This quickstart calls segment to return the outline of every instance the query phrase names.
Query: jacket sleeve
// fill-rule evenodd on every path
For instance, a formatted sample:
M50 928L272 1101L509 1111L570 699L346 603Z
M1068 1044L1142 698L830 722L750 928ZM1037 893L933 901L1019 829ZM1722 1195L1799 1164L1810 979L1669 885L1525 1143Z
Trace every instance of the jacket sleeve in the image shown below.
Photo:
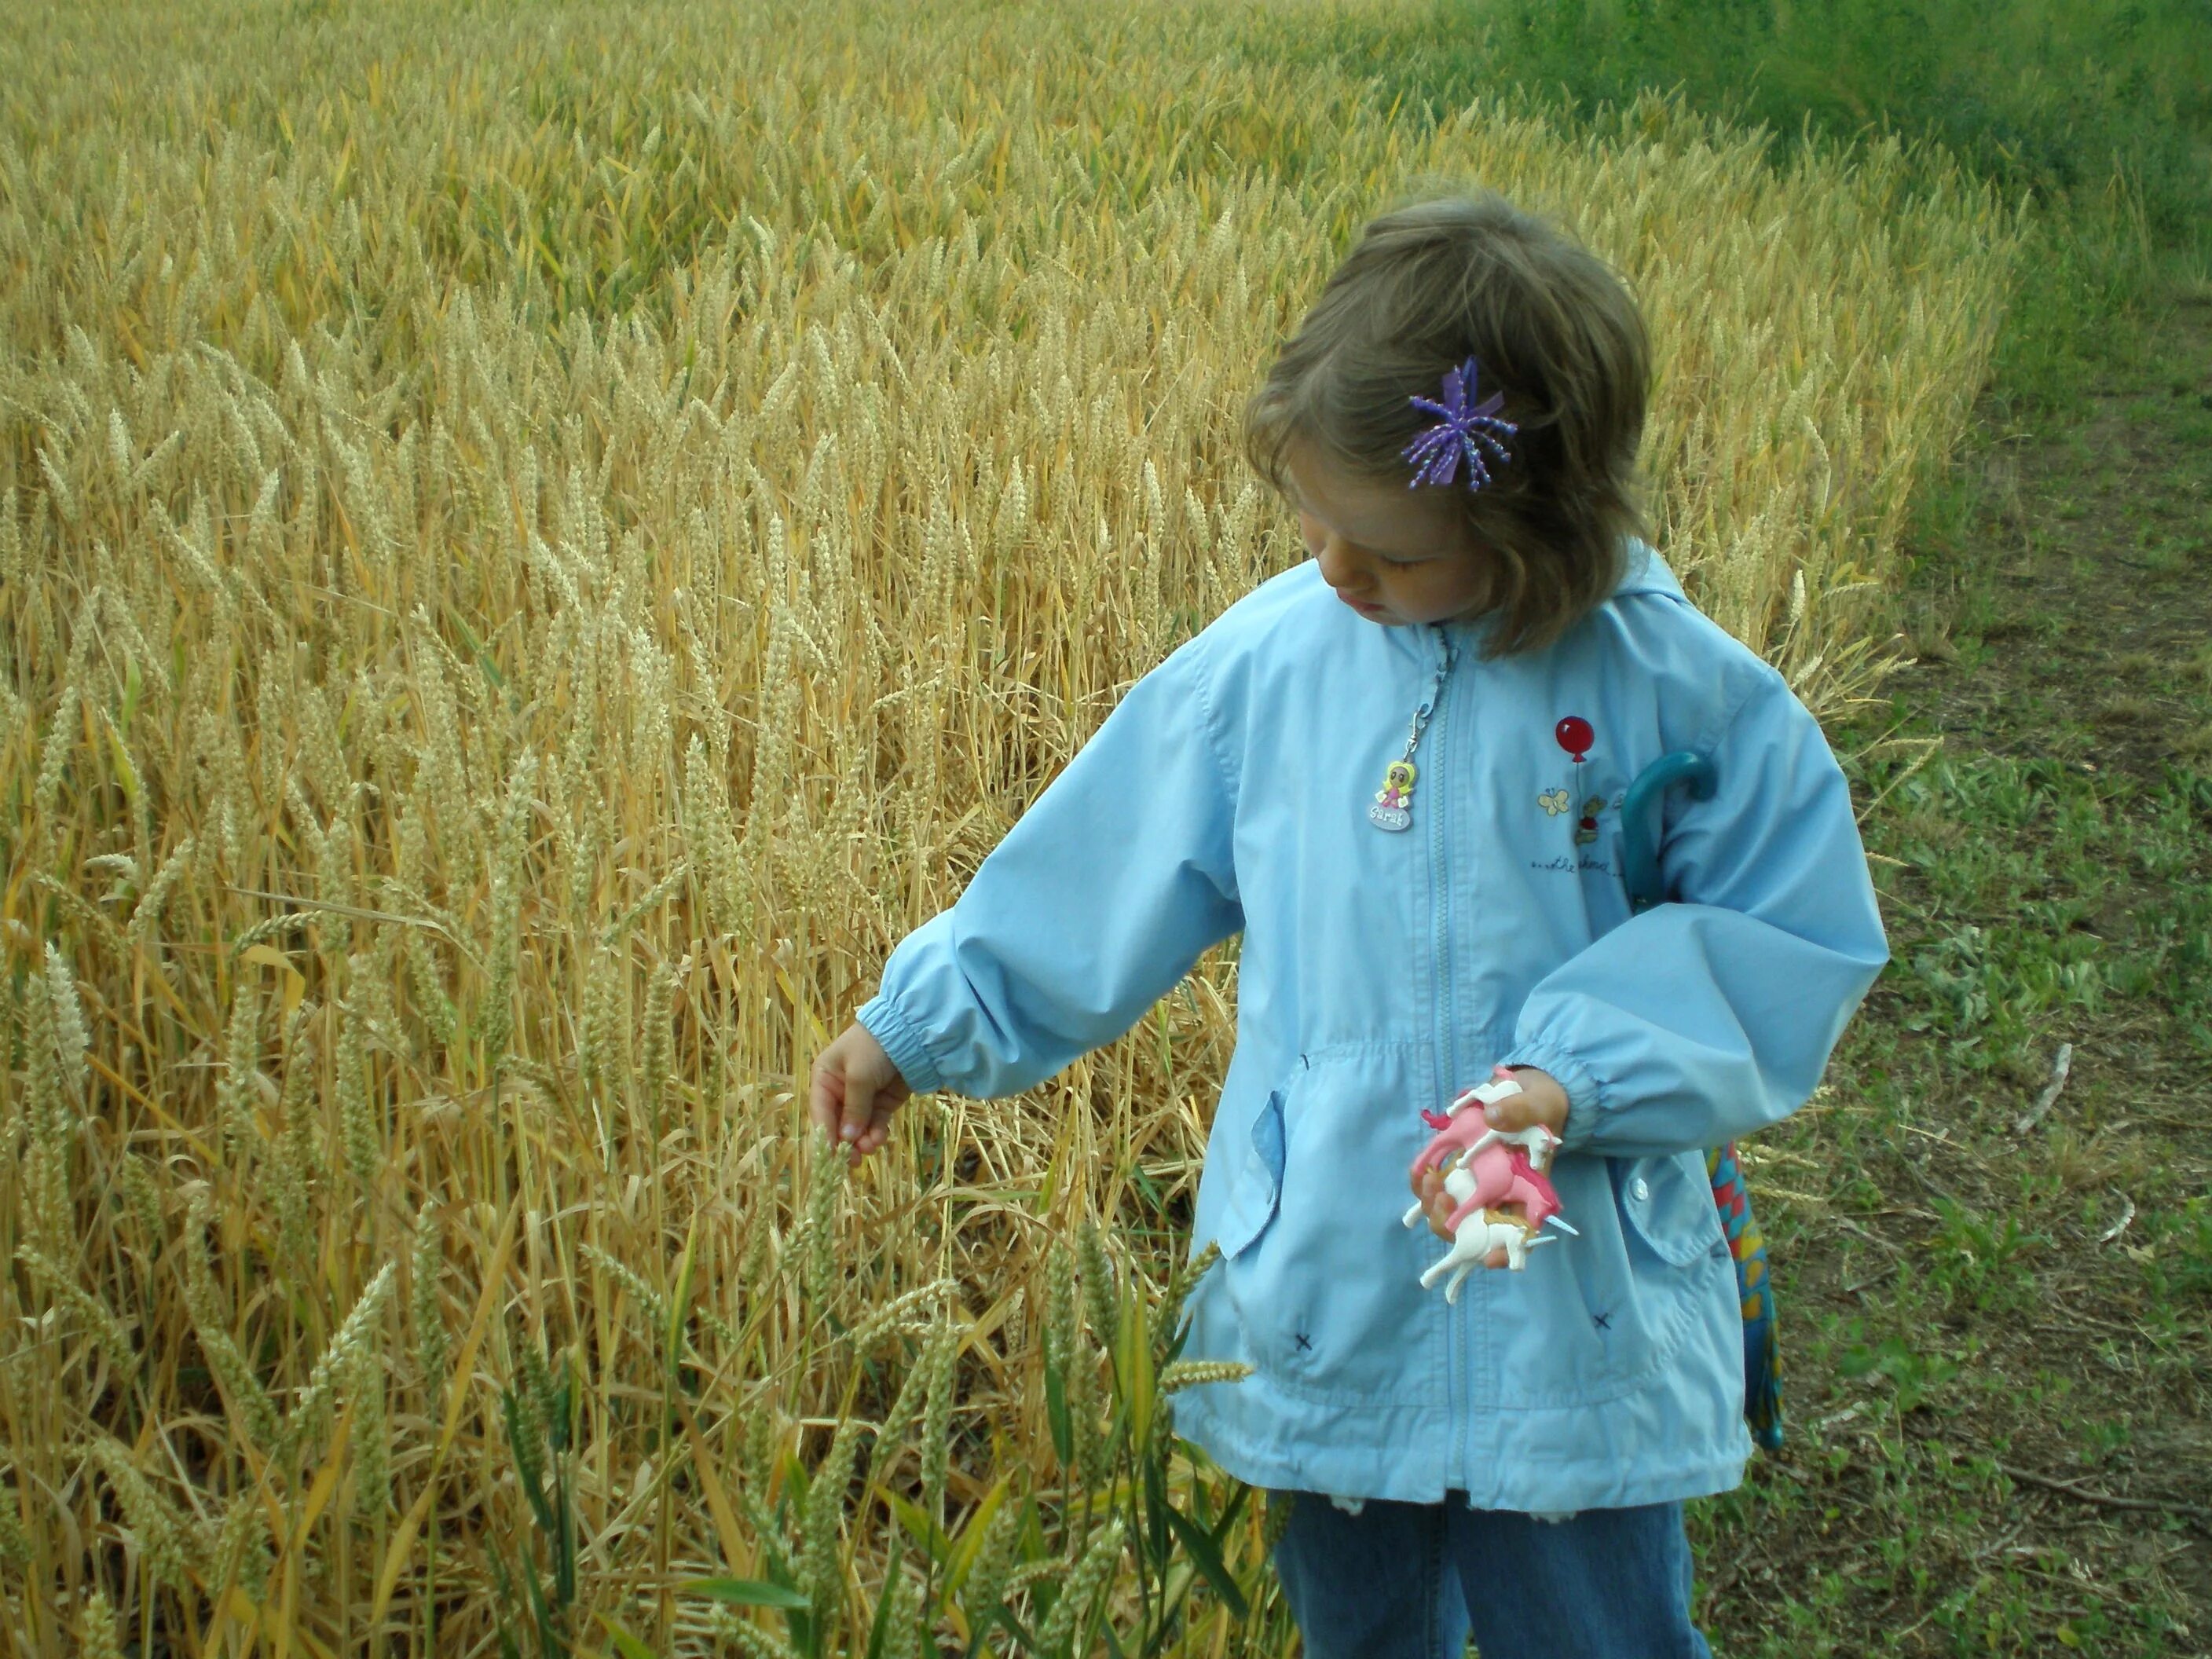
M1125 1031L1187 972L1204 950L1243 927L1231 854L1232 791L1213 733L1200 635L1139 681L986 860L957 903L907 936L887 959L878 993L857 1012L915 1093L949 1089L984 1098L1019 1092Z
M1716 795L1703 804L1676 797L1661 845L1662 870L1674 898L1611 930L1541 980L1524 1002L1508 1064L1541 1067L1564 1085L1571 1103L1562 1145L1610 1156L1651 1156L1710 1146L1781 1120L1808 1098L1844 1027L1888 957L1846 781L1814 720L1771 670L1765 670L1710 751L1717 770Z

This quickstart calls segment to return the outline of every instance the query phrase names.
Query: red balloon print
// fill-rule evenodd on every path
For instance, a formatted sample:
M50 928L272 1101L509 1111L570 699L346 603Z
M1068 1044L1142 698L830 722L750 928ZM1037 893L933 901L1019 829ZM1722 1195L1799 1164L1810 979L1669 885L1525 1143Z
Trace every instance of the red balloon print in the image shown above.
M1555 738L1560 747L1571 755L1577 764L1582 764L1595 739L1594 730L1588 720L1579 716L1571 715L1559 720L1555 728Z

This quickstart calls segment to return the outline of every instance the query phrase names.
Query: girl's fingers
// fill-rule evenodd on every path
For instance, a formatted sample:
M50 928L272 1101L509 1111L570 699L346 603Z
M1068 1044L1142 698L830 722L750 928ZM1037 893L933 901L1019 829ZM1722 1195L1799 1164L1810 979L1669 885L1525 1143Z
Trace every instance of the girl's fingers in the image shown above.
M836 1136L842 1141L848 1144L857 1143L871 1126L876 1113L876 1090L867 1082L848 1073L844 1079L842 1108Z
M809 1121L856 1162L883 1146L887 1141L891 1117L909 1091L874 1037L856 1022L824 1049L814 1065L809 1104Z
M1507 1133L1521 1132L1540 1124L1557 1133L1563 1129L1568 1109L1567 1097L1562 1086L1549 1074L1535 1068L1517 1068L1510 1074L1522 1091L1492 1103L1486 1109L1485 1121L1489 1127Z
M809 1114L809 1121L813 1126L823 1128L834 1137L838 1112L837 1103L834 1097L835 1075L824 1070L818 1062L811 1078Z
M891 1097L887 1091L875 1096L871 1115L858 1137L850 1143L855 1162L878 1150L887 1143L891 1126L899 1101Z
M1534 1121L1528 1097L1522 1093L1488 1105L1485 1110L1485 1122L1492 1128L1510 1133L1527 1130Z

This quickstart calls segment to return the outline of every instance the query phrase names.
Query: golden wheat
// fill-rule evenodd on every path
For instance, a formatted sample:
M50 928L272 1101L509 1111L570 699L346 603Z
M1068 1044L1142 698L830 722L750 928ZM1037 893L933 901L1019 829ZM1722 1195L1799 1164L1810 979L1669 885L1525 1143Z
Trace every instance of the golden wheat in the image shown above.
M1875 603L1915 482L1955 441L2002 308L2016 228L1990 198L1892 146L1767 167L1759 142L1651 100L1580 134L1504 106L1413 121L1343 78L1243 64L1234 5L1078 9L579 5L517 14L413 0L385 9L47 9L0 45L0 586L7 1024L0 1303L0 1620L20 1652L115 1651L118 1629L202 1651L481 1652L542 1552L576 1641L614 1620L667 1652L781 1650L766 1625L677 1595L686 1579L784 1571L834 1628L873 1594L895 1497L922 1532L968 1513L957 1562L997 1601L1064 1584L1044 1622L1073 1633L1122 1558L1112 1526L1020 1566L1005 1491L1102 1489L1101 1363L1118 1291L1090 1218L1158 1227L1185 1213L1232 1024L1230 966L1212 962L1131 1036L1019 1102L916 1105L890 1156L848 1184L798 1136L805 1066L906 927L943 902L1130 681L1250 585L1300 556L1293 532L1235 461L1240 398L1360 221L1422 174L1491 185L1566 222L1626 272L1652 319L1661 383L1647 450L1661 543L1708 608L1828 708L1865 679ZM886 1594L965 1634L953 1580L907 1569ZM843 1504L867 1414L884 1419L858 1511ZM1073 1406L1068 1471L1054 1455L1048 1374ZM1184 1650L1225 1652L1234 1625L1218 1607Z

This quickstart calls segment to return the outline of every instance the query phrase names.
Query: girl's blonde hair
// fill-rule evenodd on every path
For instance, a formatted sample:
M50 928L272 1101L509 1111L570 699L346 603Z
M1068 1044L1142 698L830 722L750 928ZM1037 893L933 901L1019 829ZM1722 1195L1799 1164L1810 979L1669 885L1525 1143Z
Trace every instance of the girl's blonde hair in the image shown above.
M1464 465L1451 490L1473 540L1499 568L1492 651L1501 655L1542 648L1611 593L1623 573L1627 540L1643 529L1634 467L1649 397L1650 345L1638 310L1620 278L1588 249L1549 223L1487 192L1420 198L1371 220L1248 403L1243 441L1250 463L1280 493L1289 495L1288 451L1310 441L1324 462L1360 480L1410 481L1413 470L1401 452L1434 418L1413 408L1411 397L1440 398L1443 374L1472 356L1480 364L1480 396L1504 394L1503 417L1518 424L1510 459L1480 491L1468 490Z

